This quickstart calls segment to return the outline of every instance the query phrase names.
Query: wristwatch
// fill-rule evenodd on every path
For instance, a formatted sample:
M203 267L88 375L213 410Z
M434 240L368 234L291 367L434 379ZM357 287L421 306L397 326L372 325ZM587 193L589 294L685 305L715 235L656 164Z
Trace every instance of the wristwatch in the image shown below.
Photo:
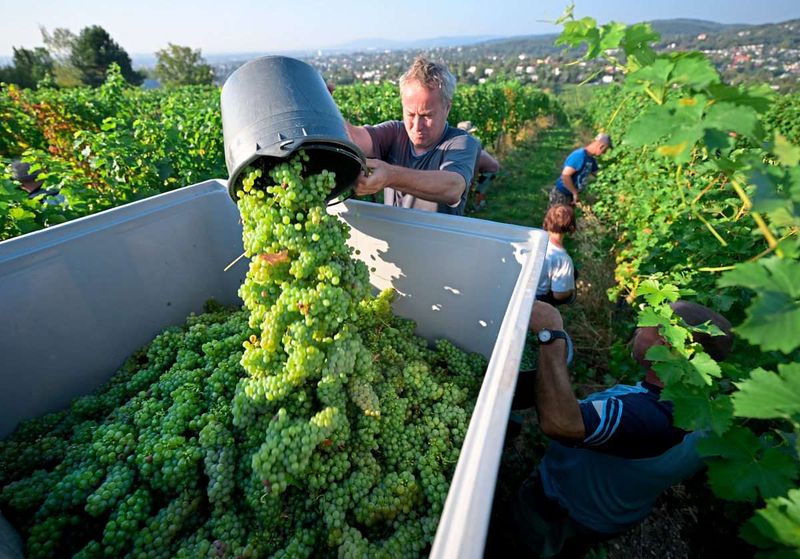
M567 362L568 366L572 362L574 351L571 339L566 331L543 329L536 333L539 344L547 345L557 339L561 339L565 340L567 347Z

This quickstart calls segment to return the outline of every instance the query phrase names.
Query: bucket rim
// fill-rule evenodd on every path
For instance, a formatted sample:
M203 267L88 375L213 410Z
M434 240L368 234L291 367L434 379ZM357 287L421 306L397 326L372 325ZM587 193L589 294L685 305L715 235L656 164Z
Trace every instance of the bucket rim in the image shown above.
M293 143L297 143L289 151L280 146L276 149L276 143L260 148L239 163L229 175L227 182L228 192L233 201L237 202L237 192L241 189L241 185L237 185L237 181L243 170L255 161L261 158L266 158L278 162L289 158L298 151L303 150L325 151L334 152L348 158L358 165L360 172L366 174L368 170L364 153L355 144L341 140L333 140L327 136L308 136L304 138L289 140ZM328 201L349 189L353 184L342 185L337 181L336 186L327 199ZM283 146L289 145L284 142Z

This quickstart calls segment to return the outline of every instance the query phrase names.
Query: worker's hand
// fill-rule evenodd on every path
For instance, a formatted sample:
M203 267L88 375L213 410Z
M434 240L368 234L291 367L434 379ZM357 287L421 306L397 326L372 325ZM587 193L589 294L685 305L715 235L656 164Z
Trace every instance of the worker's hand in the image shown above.
M533 306L533 310L530 318L529 327L531 331L538 332L543 329L556 330L564 330L563 320L558 310L550 304L542 301L536 300Z
M360 196L377 193L390 184L389 180L391 175L391 165L379 159L367 159L366 161L369 172L367 175L362 174L358 178L355 185L355 193Z
M578 193L574 193L572 198L571 205L573 206L577 206L579 203L579 195Z

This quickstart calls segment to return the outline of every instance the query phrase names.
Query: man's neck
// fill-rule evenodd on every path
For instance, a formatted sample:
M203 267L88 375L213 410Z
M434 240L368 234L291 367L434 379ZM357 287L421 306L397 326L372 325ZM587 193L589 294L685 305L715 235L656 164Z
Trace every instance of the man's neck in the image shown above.
M549 232L549 242L558 247L563 248L563 234L559 233Z

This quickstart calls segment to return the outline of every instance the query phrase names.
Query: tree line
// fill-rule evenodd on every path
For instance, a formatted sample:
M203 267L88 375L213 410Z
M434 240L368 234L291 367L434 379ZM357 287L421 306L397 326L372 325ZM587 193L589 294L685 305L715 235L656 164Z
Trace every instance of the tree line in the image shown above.
M41 26L42 38L45 46L32 48L14 47L11 65L0 67L0 83L15 84L23 88L35 89L42 85L53 87L99 86L105 81L108 70L113 63L119 66L122 77L131 85L141 85L146 77L153 77L165 86L194 85L212 84L214 77L213 69L203 58L200 50L169 43L167 47L156 52L157 64L151 75L133 69L130 56L101 26L93 25L82 29L77 35L65 28L55 28L52 33Z

